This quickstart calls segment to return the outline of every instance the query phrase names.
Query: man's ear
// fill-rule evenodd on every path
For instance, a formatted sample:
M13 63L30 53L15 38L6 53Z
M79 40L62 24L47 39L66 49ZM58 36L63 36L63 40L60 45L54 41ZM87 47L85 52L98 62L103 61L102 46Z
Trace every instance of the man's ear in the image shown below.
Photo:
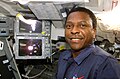
M96 36L96 29L93 29L92 32L93 37L95 40Z

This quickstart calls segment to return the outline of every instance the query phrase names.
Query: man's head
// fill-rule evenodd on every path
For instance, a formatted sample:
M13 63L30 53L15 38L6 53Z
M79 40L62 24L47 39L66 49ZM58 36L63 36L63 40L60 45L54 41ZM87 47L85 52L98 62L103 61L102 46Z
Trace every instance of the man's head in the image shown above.
M94 38L95 38L96 33L96 29L97 23L96 18L93 12L88 9L81 7L76 7L78 8L73 8L69 13L67 16L65 24L65 36L66 40L72 49L76 51L79 51L83 49L92 43Z

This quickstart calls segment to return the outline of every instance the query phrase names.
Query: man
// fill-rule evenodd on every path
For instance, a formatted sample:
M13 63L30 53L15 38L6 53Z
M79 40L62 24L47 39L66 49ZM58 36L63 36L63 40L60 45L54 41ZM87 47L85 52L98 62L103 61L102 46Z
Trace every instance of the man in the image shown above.
M94 45L93 42L95 38L96 34L96 29L97 23L95 15L94 16L93 12L86 8L82 7L76 7L78 8L73 8L68 14L67 19L66 17L65 28L65 38L68 44L70 45L71 49L72 50L69 50L62 52L59 58L58 67L58 69L56 75L56 79L120 79L120 66L118 63L118 61L109 54L97 46Z

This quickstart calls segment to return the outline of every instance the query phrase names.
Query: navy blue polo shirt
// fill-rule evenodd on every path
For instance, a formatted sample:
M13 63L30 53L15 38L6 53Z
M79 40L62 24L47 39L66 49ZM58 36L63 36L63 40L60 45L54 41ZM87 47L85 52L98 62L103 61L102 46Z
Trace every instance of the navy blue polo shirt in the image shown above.
M81 51L81 52L76 58L72 58L71 54L71 50L69 50L62 52L59 58L58 67L58 69L56 75L56 79L120 79L120 65L116 59L111 56L113 55L111 55L100 48L97 46L91 45L89 46Z

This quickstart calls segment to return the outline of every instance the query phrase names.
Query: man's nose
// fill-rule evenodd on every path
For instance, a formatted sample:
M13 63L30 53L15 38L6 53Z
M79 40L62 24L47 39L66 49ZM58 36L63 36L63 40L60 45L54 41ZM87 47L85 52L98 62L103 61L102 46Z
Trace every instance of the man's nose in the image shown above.
M80 33L80 29L76 26L74 26L71 32L73 34L79 34Z

